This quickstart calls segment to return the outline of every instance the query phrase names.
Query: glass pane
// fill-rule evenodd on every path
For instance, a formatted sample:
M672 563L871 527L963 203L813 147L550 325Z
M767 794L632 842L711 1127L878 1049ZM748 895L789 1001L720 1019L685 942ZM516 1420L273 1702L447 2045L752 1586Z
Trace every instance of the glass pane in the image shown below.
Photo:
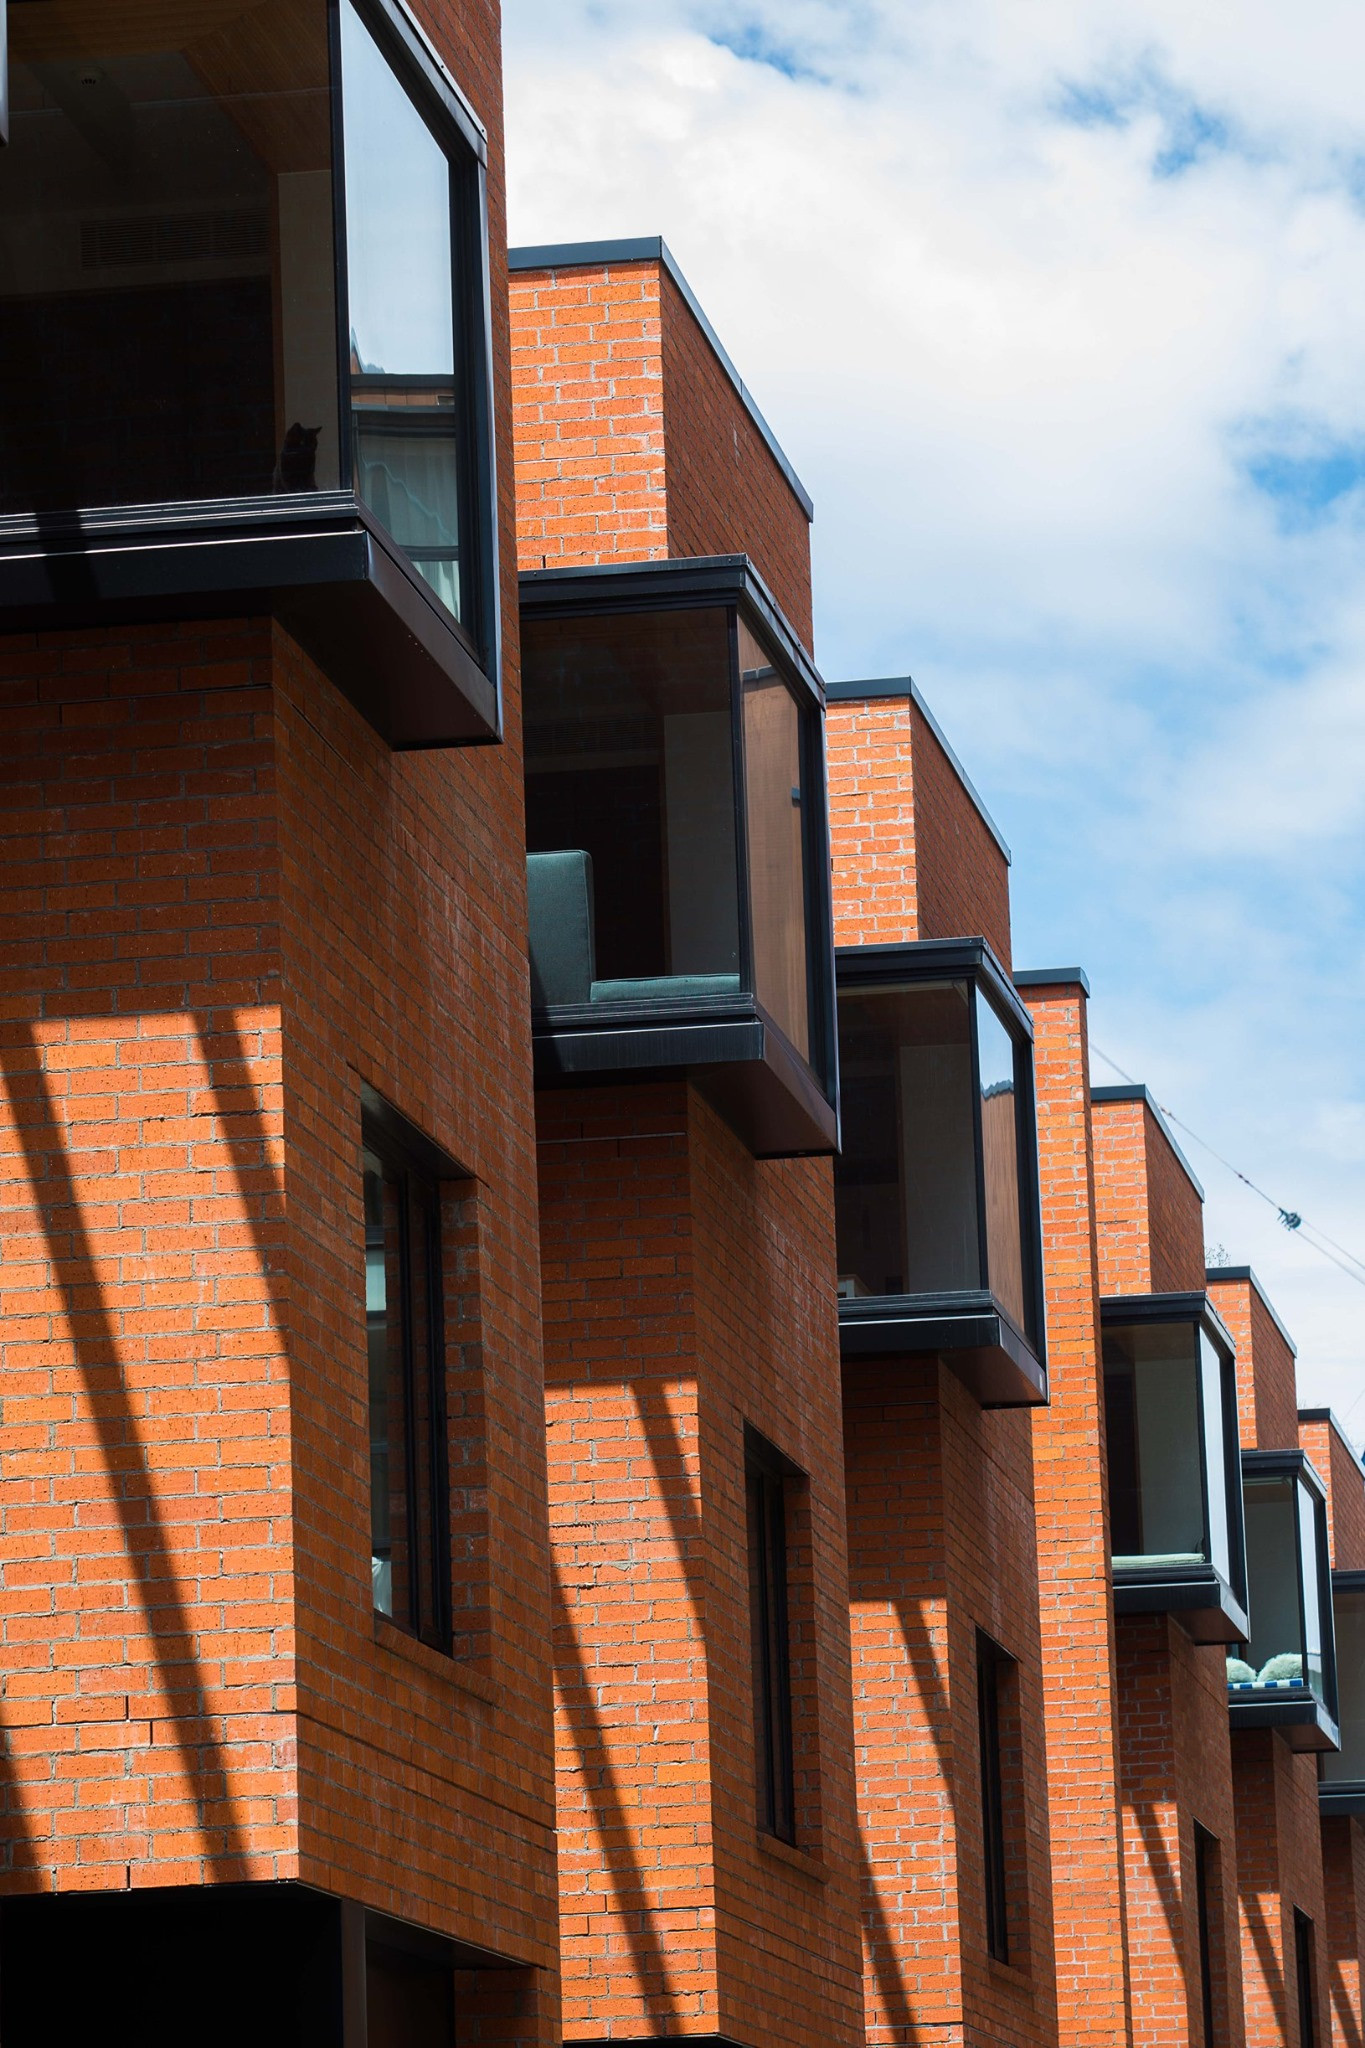
M844 1148L835 1165L840 1288L845 1294L915 1294L978 1289L982 1284L972 1094L970 988L961 981L840 994L839 1016Z
M1315 1498L1307 1486L1300 1482L1297 1487L1300 1551L1303 1591L1304 1648L1305 1675L1310 1688L1319 1699L1323 1698L1323 1651L1322 1594L1318 1568L1317 1523L1318 1507Z
M460 441L456 405L451 167L446 154L392 71L349 0L342 0L342 32L351 389L356 490L455 617L461 616Z
M402 1331L403 1269L400 1216L401 1188L375 1155L367 1150L364 1156L364 1188L367 1328L368 1336L373 1599L378 1611L406 1620L408 1608L405 1400Z
M1304 1649L1300 1615L1297 1485L1287 1479L1247 1479L1244 1489L1251 1639L1241 1660L1257 1683L1302 1683Z
M806 913L804 790L800 713L796 700L766 651L741 620L738 632L744 719L746 800L755 994L790 1041L809 1060L811 1050L810 999Z
M1334 1594L1335 1639L1339 1698L1340 1754L1328 1753L1323 1760L1323 1775L1326 1780L1365 1782L1365 1589L1335 1589Z
M329 68L324 0L179 0L103 0L98 7L34 0L10 11L12 138L0 184L0 512L8 514L298 492L338 485L339 439Z
M1209 1527L1209 1560L1228 1583L1232 1584L1228 1492L1228 1474L1224 1395L1225 1379L1229 1369L1207 1334L1201 1327L1199 1335L1206 1460L1206 1493Z
M979 991L976 996L988 1274L991 1290L1022 1331L1027 1329L1022 1238L1015 1043L986 998Z
M1177 1322L1104 1329L1105 1414L1114 1567L1178 1568L1209 1561L1200 1437L1201 1365L1195 1324Z
M730 618L725 610L708 610L525 621L522 641L533 993L535 1004L652 1004L660 1000L735 995L740 989Z
M432 1368L433 1345L432 1306L430 1290L434 1224L427 1185L413 1176L408 1176L411 1341L412 1357L410 1416L414 1486L414 1513L412 1518L416 1547L417 1603L412 1620L421 1634L429 1637L443 1608L437 1576L444 1548L435 1522L438 1502L435 1386Z

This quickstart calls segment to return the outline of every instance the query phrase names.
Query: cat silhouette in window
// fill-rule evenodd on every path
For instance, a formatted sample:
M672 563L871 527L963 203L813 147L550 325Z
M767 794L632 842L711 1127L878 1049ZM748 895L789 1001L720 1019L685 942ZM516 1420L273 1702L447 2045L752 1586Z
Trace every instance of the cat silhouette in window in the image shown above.
M317 490L316 465L321 428L308 428L295 421L288 430L279 457L274 479L275 492L303 492Z

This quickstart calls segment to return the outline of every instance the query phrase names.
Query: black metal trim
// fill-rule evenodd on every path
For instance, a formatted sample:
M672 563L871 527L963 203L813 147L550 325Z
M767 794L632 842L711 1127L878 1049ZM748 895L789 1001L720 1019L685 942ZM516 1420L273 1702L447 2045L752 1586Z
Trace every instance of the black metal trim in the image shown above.
M1091 994L1091 986L1086 971L1077 966L1049 969L1014 969L1012 977L1016 989L1037 989L1054 986L1078 985L1088 999Z
M951 978L980 978L1007 1016L1001 1020L1032 1044L1034 1035L1032 1017L1018 996L1012 980L985 937L976 936L945 939L932 939L837 948L834 957L839 988L872 988Z
M863 1297L841 1300L838 1306L841 1356L845 1364L934 1353L962 1380L984 1408L1042 1406L1049 1400L1046 1367L1002 1305L987 1291L931 1295Z
M1178 1574L1165 1567L1112 1569L1115 1614L1137 1616L1161 1611L1175 1616L1195 1642L1233 1644L1247 1640L1249 1620L1245 1604L1214 1566L1207 1564L1201 1569L1193 1567Z
M824 681L758 570L746 554L522 570L519 579L522 613L543 616L738 605L749 612L761 637L772 643L792 682L808 693L823 712L827 698Z
M1267 1695L1260 1699L1238 1698L1229 1693L1230 1728L1233 1734L1243 1731L1269 1728L1280 1730L1293 1750L1305 1752L1339 1748L1339 1726L1328 1709L1311 1691L1296 1698L1273 1699Z
M390 745L401 750L500 740L498 693L459 627L365 507L349 493L318 493L305 499L224 501L208 505L136 508L45 524L41 535L31 521L0 521L0 632L39 631L149 620L273 614Z
M1322 1817L1347 1817L1365 1819L1365 1781L1346 1780L1334 1781L1320 1780L1318 1788L1319 1808Z
M7 0L0 0L0 146L7 145L9 140L10 112L9 58L8 38Z
M487 130L427 34L403 0L351 0L402 77L405 73L409 90L415 89L427 100L429 112L444 116L456 129L463 146L486 168L488 160Z
M1198 1322L1226 1359L1236 1360L1235 1342L1206 1293L1189 1291L1101 1297L1101 1324L1117 1327L1136 1324Z
M1317 1713L1309 1717L1306 1710L1297 1716L1276 1717L1280 1708L1301 1703L1265 1700L1263 1704L1240 1699L1229 1689L1230 1709L1243 1709L1240 1722L1235 1716L1232 1725L1300 1727L1311 1722L1327 1740L1298 1743L1299 1747L1339 1747L1339 1702L1333 1594L1336 1582L1331 1568L1327 1520L1328 1490L1306 1453L1298 1448L1244 1450L1241 1455L1243 1479L1286 1478L1304 1486L1314 1501L1314 1538L1319 1596L1319 1624L1322 1644L1324 1700L1308 1694ZM1301 1523L1296 1504L1293 1518L1302 1643L1307 1641ZM1247 1717L1254 1709L1270 1714L1273 1718L1253 1720Z

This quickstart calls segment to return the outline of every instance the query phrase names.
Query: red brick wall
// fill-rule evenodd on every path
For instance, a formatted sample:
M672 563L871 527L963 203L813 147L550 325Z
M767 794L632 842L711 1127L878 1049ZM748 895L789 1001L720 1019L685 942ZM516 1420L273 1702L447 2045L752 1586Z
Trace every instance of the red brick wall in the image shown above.
M1205 1269L1201 1197L1145 1102L1137 1101L1095 1101L1092 1116L1097 1214L1100 1294L1204 1291Z
M1008 863L923 715L907 696L831 705L827 724L836 942L841 945L900 942L939 937L985 936L1007 966L1010 960Z
M1041 1677L1028 1425L1023 1414L985 1414L937 1360L910 1358L846 1371L844 1406L858 1795L865 1859L863 1894L867 2042L902 2048L919 2041L1018 2044L1052 2041L1057 2022L1050 1964L1053 1942ZM1011 1965L997 1964L986 1952L976 1691L976 1628L1018 1659L1017 1812L1011 1865Z
M1205 2048L1200 1983L1194 1825L1200 1823L1218 1842L1218 1881L1210 1909L1215 1923L1215 2028L1218 2042L1242 2042L1237 1903L1241 1811L1235 1812L1223 1649L1194 1644L1173 1617L1120 1617L1117 1661L1127 1920L1132 1990L1133 2040L1143 2048Z
M1051 1405L1032 1414L1044 1711L1047 1748L1060 2039L1065 2048L1117 2048L1131 2039L1118 1769L1114 1622L1110 1589L1102 1376L1097 1294L1094 1180L1090 1143L1086 999L1075 984L1024 991L1033 1022Z
M1365 1987L1362 1983L1362 1958L1365 1954L1365 1825L1354 1819L1340 1817L1321 1820L1326 1910L1326 1962L1328 1982L1328 2021L1322 2028L1324 2048L1360 2048Z
M807 516L677 287L658 260L518 273L511 286L519 560L522 567L748 552L806 647L813 641L809 528Z
M2 1511L28 1565L4 1567L9 1729L6 1888L98 1887L298 1875L540 1967L465 2000L483 2040L557 2040L555 1898L541 1383L522 875L516 591L504 582L509 746L467 754L394 758L284 636L261 621L15 638L0 643L0 910L9 947L0 994L0 1198L7 1227L0 1318L6 1396L42 1404L5 1418L30 1430L26 1470L10 1475ZM369 1079L479 1176L447 1271L459 1275L456 1432L486 1421L490 1454L474 1474L480 1604L459 1666L394 1636L371 1617L357 1086ZM487 123L504 563L513 559L498 8L419 1L419 11Z
M1293 1752L1274 1730L1239 1733L1233 1740L1246 2048L1306 2048L1298 2028L1293 1912L1296 1906L1314 1922L1319 2030L1328 2008L1330 1932L1327 1927L1315 1758Z
M1221 1278L1214 1268L1208 1277L1208 1293L1236 1345L1240 1436L1243 1448L1292 1448L1299 1443L1295 1357L1255 1286L1246 1280Z
M830 1170L827 1162L756 1163L696 1093L677 1085L542 1094L539 1106L552 1521L557 1610L559 1799L566 2033L570 2040L718 2030L757 2044L854 2042L860 2024L842 1477L839 1442ZM794 1850L760 1839L756 1826L742 1431L747 1420L808 1475L808 1490L792 1511L793 1685L796 1703L798 1839Z
M1330 1555L1334 1569L1351 1570L1365 1569L1365 1472L1351 1447L1331 1422L1298 1420L1298 1441L1327 1487Z
M668 502L665 482L660 269L658 263L518 273L510 279L511 344L518 562L523 569L583 562L660 559L668 554Z
M748 552L804 646L813 647L810 528L806 513L670 275L661 273L666 486L668 510L668 552L675 557Z

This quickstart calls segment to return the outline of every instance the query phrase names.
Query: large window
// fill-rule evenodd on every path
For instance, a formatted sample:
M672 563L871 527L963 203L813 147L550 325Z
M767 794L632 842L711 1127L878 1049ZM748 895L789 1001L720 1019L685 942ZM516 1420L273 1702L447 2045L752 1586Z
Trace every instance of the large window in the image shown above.
M787 1541L788 1494L794 1471L773 1447L751 1431L746 1433L746 1483L752 1683L754 1704L757 1820L762 1830L790 1842L795 1840L795 1782L789 1620Z
M1030 1344L1042 1342L1031 1047L1028 1024L992 971L935 974L942 947L852 949L839 955L839 1030L844 1143L835 1173L840 1291L847 1298L988 1292Z
M31 0L10 10L12 134L0 190L0 516L289 500L354 489L446 608L479 641L486 561L470 560L493 516L488 498L486 300L477 130L390 0L129 0Z
M373 1603L377 1611L437 1648L448 1649L451 1636L449 1486L446 1403L446 1363L439 1184L412 1162L400 1144L367 1117L364 1156L365 1286L368 1339Z
M1331 1748L1336 1740L1336 1669L1327 1539L1325 1489L1301 1452L1252 1452L1243 1454L1243 1466L1250 1631L1240 1656L1228 1659L1229 1698L1238 1721L1284 1720L1317 1726L1318 1734L1305 1739L1305 1746Z
M650 1023L761 1013L830 1099L833 1092L830 951L820 697L800 658L776 624L734 602L678 602L673 586L684 579L658 571L658 605L607 609L581 578L523 577L523 669L533 1004L542 1018L573 1009L591 1014L562 1020L563 1029L626 1030ZM720 565L737 588L750 572ZM675 565L704 579L706 565Z
M1324 1804L1330 1804L1334 1796L1344 1810L1365 1812L1365 1571L1333 1572L1332 1577L1334 1626L1338 1683L1340 1752L1326 1754L1321 1762Z
M1236 1593L1243 1587L1237 1414L1232 1351L1200 1297L1149 1297L1141 1302L1145 1319L1132 1321L1136 1306L1118 1297L1105 1303L1103 1331L1105 1414L1113 1566L1116 1575L1158 1572L1177 1575L1191 1567L1208 1566Z

